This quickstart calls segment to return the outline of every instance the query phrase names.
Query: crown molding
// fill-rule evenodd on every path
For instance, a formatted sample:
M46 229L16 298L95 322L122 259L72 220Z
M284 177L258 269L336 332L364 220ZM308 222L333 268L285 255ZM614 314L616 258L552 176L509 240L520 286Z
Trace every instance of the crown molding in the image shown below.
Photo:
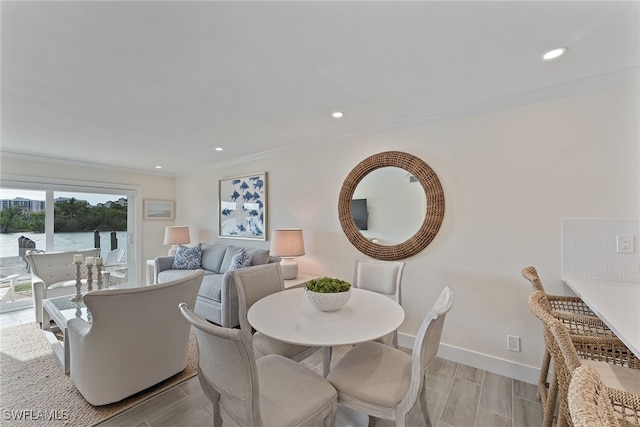
M591 76L561 84L541 88L489 100L485 102L413 117L361 129L356 131L331 138L315 139L273 150L269 150L254 154L216 163L200 168L200 171L204 171L241 164L282 154L286 154L335 143L341 142L347 139L369 135L375 133L424 124L446 119L459 118L482 114L489 112L544 102L596 91L612 87L640 82L640 67L633 67L604 74Z
M13 158L27 161L31 161L51 163L84 168L88 168L135 174L170 177L175 175L164 172L151 171L133 168L128 168L84 161L79 161L54 157L34 155L7 151L0 150L0 157Z
M20 159L54 163L72 166L107 170L145 175L169 177L183 176L194 173L204 172L250 162L285 154L289 154L313 148L341 142L353 138L396 129L411 127L441 120L460 118L511 108L554 100L627 84L640 82L640 67L632 67L627 69L617 70L609 73L591 76L561 84L554 85L493 99L473 105L469 105L380 124L330 138L316 138L284 147L251 154L197 168L171 173L128 168L88 162L2 151L0 149L0 155Z

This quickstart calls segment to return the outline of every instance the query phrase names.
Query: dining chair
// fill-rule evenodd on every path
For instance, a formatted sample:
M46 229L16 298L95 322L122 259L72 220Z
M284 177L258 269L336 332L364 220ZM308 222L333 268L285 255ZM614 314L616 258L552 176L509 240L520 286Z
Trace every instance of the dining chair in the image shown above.
M259 358L269 354L278 354L298 362L303 360L315 352L320 350L319 348L296 345L277 340L254 330L247 320L247 312L254 303L265 296L284 290L284 283L280 263L269 263L261 265L237 269L231 272L233 281L237 286L240 328L250 335L255 356Z
M352 285L355 287L372 291L385 295L401 305L401 288L402 276L405 262L401 261L356 260L355 265L354 277ZM392 346L398 349L398 339L397 330L377 340L378 341Z
M590 366L584 365L574 370L568 392L568 402L569 410L574 427L590 427L594 426L605 427L621 427L615 415L613 403L605 385L603 383L598 371Z
M348 351L336 364L327 377L338 393L338 403L371 416L395 421L397 427L408 426L407 414L419 400L423 416L427 426L432 426L427 407L425 392L425 371L437 354L446 315L453 305L454 298L452 289L447 285L443 290L424 320L416 336L412 355L379 342L371 341L358 344Z
M211 323L192 311L186 303L180 303L179 308L183 316L194 327L198 348L198 378L205 394L213 402L213 427L229 426L242 427L274 427L313 426L322 421L325 427L334 427L337 409L337 394L335 389L319 375L301 364L279 355L268 355L258 359L254 358L249 334L241 329L224 328Z
M557 422L558 426L571 425L571 419L567 402L568 390L573 371L580 366L585 365L591 366L598 370L608 387L614 389L620 393L627 393L638 394L636 402L631 401L625 409L633 414L636 423L640 422L640 360L616 337L601 337L572 334L561 321L554 317L554 313L550 310L546 295L540 291L535 291L530 296L528 301L531 311L542 321L545 341L554 364L553 377L550 390L549 398L544 407L544 425L548 427L552 423L557 395L560 403Z
M531 284L533 291L539 291L545 293L550 309L554 311L555 316L567 326L573 333L597 336L615 336L608 326L600 319L595 314L581 298L574 296L567 296L547 294L542 283L536 268L531 265L522 269L521 273ZM545 404L550 385L549 374L551 356L545 345L539 378L537 394L539 399Z

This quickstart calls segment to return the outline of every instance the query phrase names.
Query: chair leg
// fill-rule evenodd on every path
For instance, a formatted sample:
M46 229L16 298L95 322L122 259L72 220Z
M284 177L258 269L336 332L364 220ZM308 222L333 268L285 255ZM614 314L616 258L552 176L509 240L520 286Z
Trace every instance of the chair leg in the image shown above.
M423 417L426 423L426 427L432 427L432 424L427 406L426 393L424 386L423 387L419 397L420 405L423 413Z
M335 427L337 412L337 406L338 408L337 401L332 404L331 412L323 421L323 426L326 427Z
M558 391L558 385L556 376L555 371L552 371L552 376L548 394L546 395L546 399L542 401L543 407L543 427L551 427L554 421L554 416Z
M551 356L548 350L545 348L538 384L537 397L544 403L546 400L547 391L549 386L548 378Z

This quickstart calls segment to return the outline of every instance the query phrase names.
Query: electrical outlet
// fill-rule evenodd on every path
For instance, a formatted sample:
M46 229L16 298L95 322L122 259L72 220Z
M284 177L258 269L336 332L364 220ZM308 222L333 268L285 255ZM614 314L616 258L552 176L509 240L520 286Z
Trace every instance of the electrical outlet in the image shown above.
M510 351L516 352L520 352L520 337L511 335L507 335L507 345L508 343L507 349Z
M634 236L628 235L617 235L616 238L617 253L634 253Z

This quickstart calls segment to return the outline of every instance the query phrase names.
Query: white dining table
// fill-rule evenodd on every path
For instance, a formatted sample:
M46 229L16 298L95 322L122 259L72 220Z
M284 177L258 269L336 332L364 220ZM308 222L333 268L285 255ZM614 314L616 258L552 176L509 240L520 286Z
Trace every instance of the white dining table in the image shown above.
M307 299L304 288L286 290L269 295L259 300L251 306L247 313L248 321L254 329L272 338L292 344L323 348L323 373L326 378L329 372L331 359L331 350L332 346L350 345L377 339L394 331L404 322L405 314L400 305L386 296L363 289L352 288L350 300L339 310L334 312L324 312L317 310Z
M569 277L564 277L563 282L590 307L593 312L597 315L636 356L640 358L640 283L619 282Z

